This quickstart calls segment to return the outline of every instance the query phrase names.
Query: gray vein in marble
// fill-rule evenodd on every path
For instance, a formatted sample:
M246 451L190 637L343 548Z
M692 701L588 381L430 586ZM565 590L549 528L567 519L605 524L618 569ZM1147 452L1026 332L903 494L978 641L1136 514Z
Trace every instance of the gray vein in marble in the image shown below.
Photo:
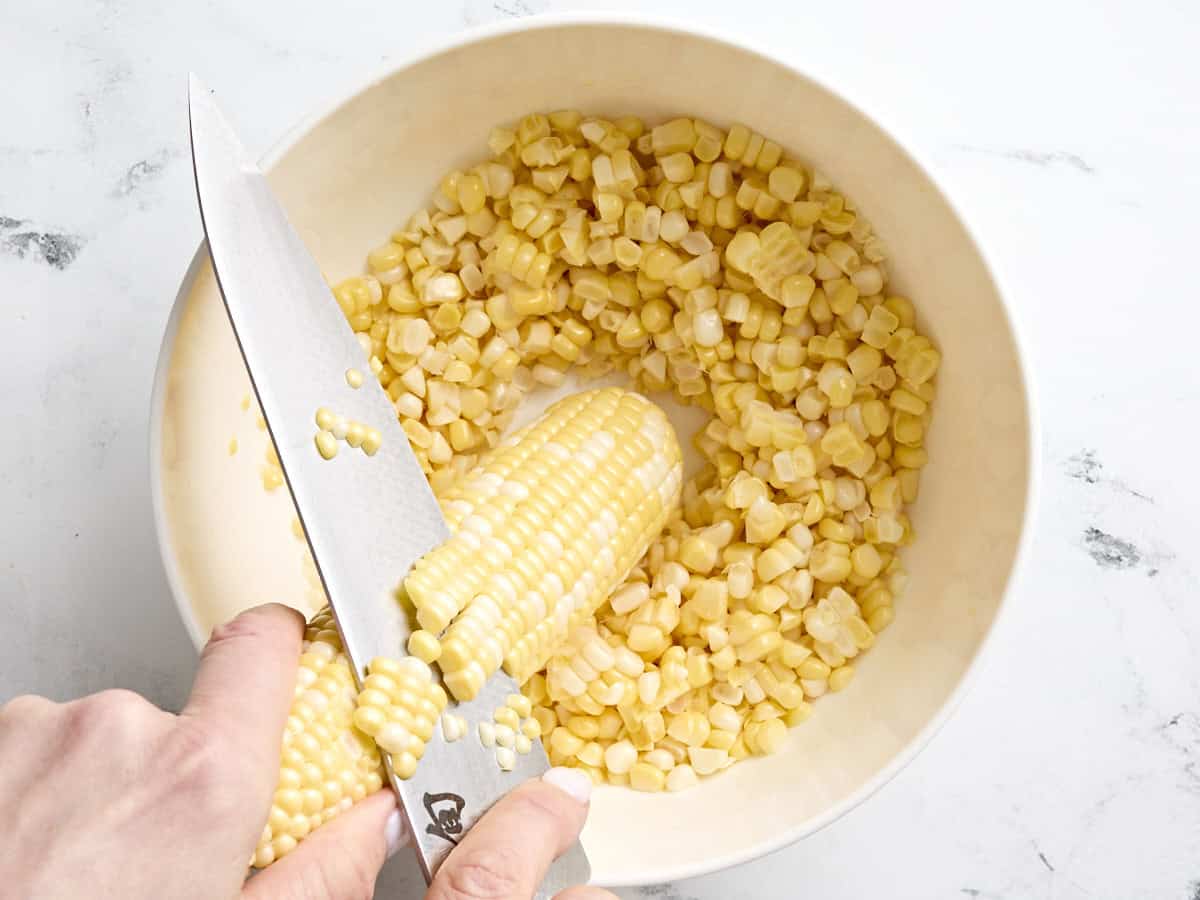
M1174 560L1176 556L1168 550L1147 550L1138 546L1130 541L1110 534L1094 526L1088 526L1082 533L1082 547L1100 568L1111 570L1127 570L1141 566L1145 567L1147 577L1153 578L1159 575L1163 565Z
M0 156L13 157L19 162L23 162L30 158L34 158L62 154L61 148L38 147L31 147L11 145L2 145L0 149Z
M1121 479L1105 474L1103 465L1098 459L1095 450L1085 448L1067 459L1063 467L1065 473L1068 477L1089 485L1101 485L1149 503L1154 503L1154 499L1132 488Z
M1022 148L1010 149L957 144L954 149L964 152L994 156L1044 167L1063 165L1085 174L1095 174L1096 170L1083 158L1076 154L1063 151L1040 151Z
M654 898L658 898L658 900L686 900L674 885L668 884L659 884L640 887L638 892L641 897Z
M502 3L498 0L491 5L495 11L507 17L518 18L537 14L546 10L546 2L530 2L530 0L506 0Z
M1190 711L1183 711L1172 716L1158 728L1158 732L1169 746L1183 757L1182 773L1187 777L1187 786L1194 792L1200 792L1200 714Z
M156 179L173 159L179 155L178 151L172 148L163 148L150 156L133 164L117 182L112 191L113 196L124 197L134 193L150 182Z
M1190 883L1188 887L1189 892L1188 896L1188 900L1200 900L1200 880L1195 880Z
M40 261L60 271L69 268L86 242L82 236L63 232L26 229L28 221L0 215L0 253L22 259L28 258Z
M108 457L111 446L120 436L119 429L112 421L106 417L100 420L88 436L88 442L94 453L94 458L99 469L103 469Z
M1095 527L1087 527L1082 535L1085 548L1096 564L1103 568L1116 569L1130 569L1142 563L1142 553L1134 544L1106 533Z
M1128 714L1141 716L1146 714L1148 705L1148 694L1144 677L1136 661L1126 650L1122 649L1119 655L1123 665L1123 673L1132 695L1121 703L1121 709Z
M549 8L548 0L466 0L462 6L462 21L465 26L472 27L485 23L506 19L518 19L546 12Z
M132 67L120 62L107 64L97 79L97 88L93 91L79 94L79 106L83 121L84 136L83 149L91 150L97 146L99 138L95 116L96 106L120 90L132 78L133 72ZM98 58L92 61L97 64L103 63L102 59Z

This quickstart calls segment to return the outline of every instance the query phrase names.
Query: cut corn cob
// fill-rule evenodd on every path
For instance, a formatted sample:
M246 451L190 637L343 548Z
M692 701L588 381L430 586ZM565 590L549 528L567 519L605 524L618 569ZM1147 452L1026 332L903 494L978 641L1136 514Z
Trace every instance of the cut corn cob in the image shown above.
M354 726L357 693L353 676L328 608L313 617L306 629L297 677L295 695L283 734L280 778L268 818L251 864L263 868L292 850L308 833L383 786L384 776L380 752L373 740Z
M541 667L572 627L589 618L641 558L678 503L681 483L681 454L673 432L661 410L637 394L611 388L580 393L553 404L540 419L503 442L441 498L453 538L418 562L403 584L423 630L443 633L438 661L448 690L459 700L470 700L501 665L521 683Z

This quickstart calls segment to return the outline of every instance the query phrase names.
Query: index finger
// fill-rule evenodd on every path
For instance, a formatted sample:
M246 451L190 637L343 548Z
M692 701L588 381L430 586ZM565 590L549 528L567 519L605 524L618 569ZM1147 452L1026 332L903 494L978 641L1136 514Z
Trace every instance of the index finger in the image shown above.
M240 748L260 758L269 759L279 754L280 740L293 697L305 620L298 611L284 605L272 603L246 610L232 620L216 627L202 653L199 667L189 699L181 715L203 721L216 731L235 741Z

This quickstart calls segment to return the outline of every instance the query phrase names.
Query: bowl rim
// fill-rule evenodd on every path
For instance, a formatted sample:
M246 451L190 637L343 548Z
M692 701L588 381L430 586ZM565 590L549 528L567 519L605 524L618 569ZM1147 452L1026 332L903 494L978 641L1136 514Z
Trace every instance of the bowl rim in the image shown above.
M959 205L936 178L921 152L877 114L845 96L822 78L739 36L722 34L714 25L685 23L669 16L639 13L563 12L497 22L468 28L424 42L420 48L379 67L370 74L322 98L311 113L297 120L260 158L260 166L267 172L303 138L347 103L373 87L439 55L516 33L568 27L620 27L659 32L724 45L781 67L824 90L876 127L903 157L922 173L957 221L980 258L997 295L1016 350L1018 373L1027 411L1025 459L1027 473L1021 529L1012 563L992 620L958 682L934 715L874 776L826 812L747 849L709 857L697 863L661 866L646 876L630 876L608 884L615 887L649 884L702 876L764 857L828 826L871 797L914 760L952 716L977 681L1030 557L1041 479L1041 424L1031 367L1032 354L991 254ZM154 376L149 423L150 476L154 524L159 553L176 608L194 645L199 649L207 640L193 614L174 550L165 506L162 437L167 379L186 302L208 253L202 238L181 281L161 342Z

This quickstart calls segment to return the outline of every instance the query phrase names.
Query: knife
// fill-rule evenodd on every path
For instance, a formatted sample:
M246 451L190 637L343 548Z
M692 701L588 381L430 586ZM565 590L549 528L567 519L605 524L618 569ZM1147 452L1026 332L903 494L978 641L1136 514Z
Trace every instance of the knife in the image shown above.
M189 114L193 163L200 210L211 259L226 309L359 686L373 657L403 657L411 627L395 591L415 561L450 537L442 513L380 383L368 376L357 390L348 383L347 370L369 373L366 356L314 261L260 172L219 110L210 92L192 75L189 86ZM413 778L400 781L388 763L388 779L401 801L427 882L478 817L510 789L550 768L540 740L510 773L499 770L493 751L482 746L472 726L464 739L449 744L435 731ZM345 446L331 459L322 458L314 443L316 410L322 407L378 430L383 442L373 457ZM519 688L502 670L491 677L475 700L447 707L472 724L492 720L493 710ZM550 868L537 898L549 897L565 887L588 882L591 868L578 841Z

